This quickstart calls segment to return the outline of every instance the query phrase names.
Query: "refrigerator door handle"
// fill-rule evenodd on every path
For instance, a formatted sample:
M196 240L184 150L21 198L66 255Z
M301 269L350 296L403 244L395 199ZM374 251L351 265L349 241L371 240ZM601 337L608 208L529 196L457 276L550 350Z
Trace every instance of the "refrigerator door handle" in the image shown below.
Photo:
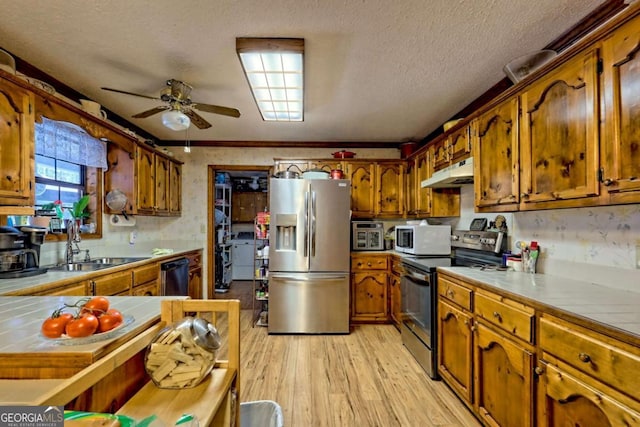
M291 276L279 274L270 274L272 279L276 278L280 280L297 281L305 282L309 281L313 281L325 279L333 279L337 280L349 278L347 274L330 274L324 275L315 273L312 277L308 277L299 275L295 276Z
M308 228L309 214L309 191L305 192L304 207L304 256L306 259L309 255L309 232Z
M311 195L311 252L311 256L314 257L316 252L316 210L317 212L316 203L316 192L312 190Z

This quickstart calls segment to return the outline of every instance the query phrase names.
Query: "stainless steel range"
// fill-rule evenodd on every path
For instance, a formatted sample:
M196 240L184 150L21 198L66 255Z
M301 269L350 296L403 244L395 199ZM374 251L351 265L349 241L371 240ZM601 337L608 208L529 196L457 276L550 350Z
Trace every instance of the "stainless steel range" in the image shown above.
M496 268L502 264L502 254L506 248L506 233L494 231L468 231L454 230L451 236L452 255L448 257L430 257L406 256L402 258L404 272L401 279L402 309L402 317L401 332L403 343L432 379L439 379L437 368L437 276L436 271L437 267L460 266L481 266L485 268Z

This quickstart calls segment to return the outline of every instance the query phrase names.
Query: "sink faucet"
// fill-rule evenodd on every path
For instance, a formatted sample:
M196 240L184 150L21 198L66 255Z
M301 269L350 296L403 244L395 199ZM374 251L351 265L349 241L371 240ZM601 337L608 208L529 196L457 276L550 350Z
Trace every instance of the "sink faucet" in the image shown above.
M69 264L73 263L73 257L81 252L79 248L78 244L81 240L80 236L79 227L75 220L66 220L67 236L66 251L65 255L66 263ZM75 248L72 247L75 243Z

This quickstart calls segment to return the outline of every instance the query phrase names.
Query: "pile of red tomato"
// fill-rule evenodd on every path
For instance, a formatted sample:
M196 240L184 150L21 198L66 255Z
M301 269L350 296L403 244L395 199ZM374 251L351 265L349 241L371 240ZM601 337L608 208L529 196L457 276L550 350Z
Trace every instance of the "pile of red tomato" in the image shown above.
M50 338L59 338L64 334L71 338L87 337L97 333L101 333L109 331L120 325L123 321L123 317L120 311L110 307L107 297L97 296L89 299L85 298L78 301L74 304L67 304L55 310L49 318L45 319L41 327L41 331L44 336Z

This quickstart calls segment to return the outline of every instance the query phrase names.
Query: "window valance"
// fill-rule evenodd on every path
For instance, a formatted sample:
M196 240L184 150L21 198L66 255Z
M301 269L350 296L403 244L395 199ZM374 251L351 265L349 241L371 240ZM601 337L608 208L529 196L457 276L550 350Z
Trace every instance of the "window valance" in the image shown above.
M102 168L106 170L107 166L106 155L106 143L95 138L90 135L79 126L66 122L52 120L42 117L42 123L35 123L35 148L36 154L38 154L85 166Z

